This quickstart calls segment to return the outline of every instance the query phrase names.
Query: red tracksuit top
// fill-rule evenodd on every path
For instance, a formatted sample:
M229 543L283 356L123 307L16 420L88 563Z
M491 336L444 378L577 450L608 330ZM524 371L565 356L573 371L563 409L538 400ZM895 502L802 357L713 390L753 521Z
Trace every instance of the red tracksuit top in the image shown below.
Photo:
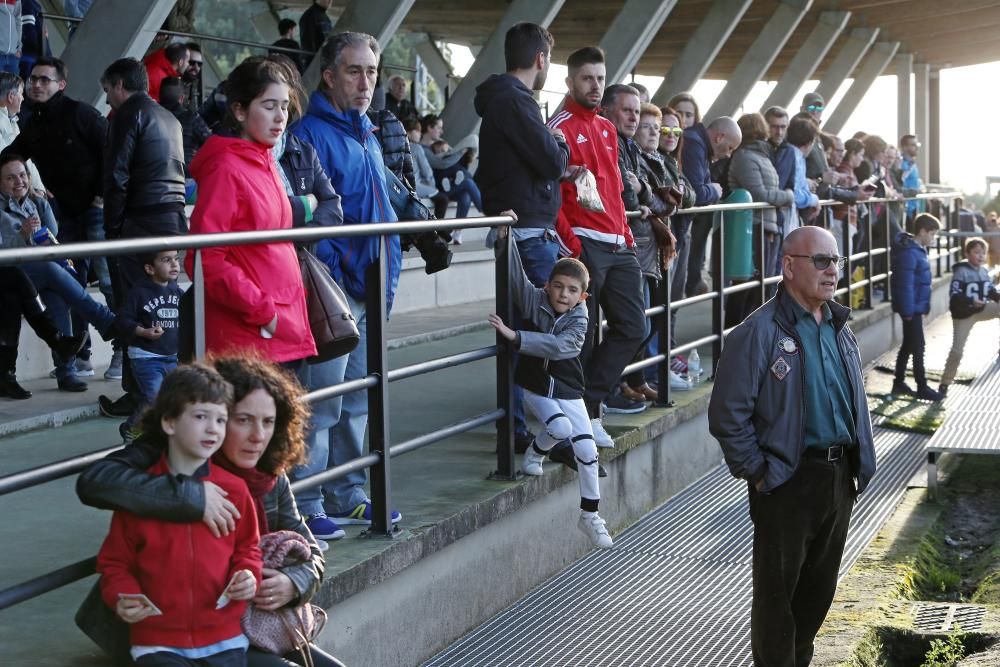
M241 514L235 530L225 537L215 538L204 522L176 523L141 517L124 511L114 511L109 533L98 555L97 563L103 599L110 609L116 609L119 593L143 593L163 612L163 616L152 616L129 626L131 646L205 647L241 634L241 618L248 602L231 601L221 610L215 610L216 602L235 572L242 569L250 569L260 584L262 567L257 520L253 501L244 481L238 477L209 462L204 465L208 472L203 480L212 482L224 489ZM165 456L149 470L150 474L171 474Z
M634 241L626 220L622 192L622 179L618 164L618 151L617 130L612 122L598 114L598 110L586 109L567 94L563 109L549 120L548 127L562 130L570 150L569 165L587 167L594 175L605 212L596 212L583 208L578 202L575 182L565 181L561 183L562 204L557 219L556 229L565 253L578 258L581 249L578 236L613 244L633 246Z

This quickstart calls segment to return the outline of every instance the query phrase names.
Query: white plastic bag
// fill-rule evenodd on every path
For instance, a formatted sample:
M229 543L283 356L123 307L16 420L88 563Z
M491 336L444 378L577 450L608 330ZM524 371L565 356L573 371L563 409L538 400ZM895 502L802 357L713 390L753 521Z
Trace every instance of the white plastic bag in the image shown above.
M605 210L597 188L596 180L592 172L588 170L584 170L575 180L577 192L577 198L580 205L587 210L604 213Z

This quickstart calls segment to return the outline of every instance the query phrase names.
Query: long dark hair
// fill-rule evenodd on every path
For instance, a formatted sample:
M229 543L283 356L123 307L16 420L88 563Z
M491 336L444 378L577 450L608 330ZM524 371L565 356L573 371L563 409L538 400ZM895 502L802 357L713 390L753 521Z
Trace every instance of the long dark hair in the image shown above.
M238 134L242 129L233 111L237 104L246 111L253 100L260 96L272 84L286 84L289 88L291 97L292 86L288 68L279 63L264 57L252 57L246 59L232 71L226 81L225 88L227 99L227 111L224 123L229 129Z

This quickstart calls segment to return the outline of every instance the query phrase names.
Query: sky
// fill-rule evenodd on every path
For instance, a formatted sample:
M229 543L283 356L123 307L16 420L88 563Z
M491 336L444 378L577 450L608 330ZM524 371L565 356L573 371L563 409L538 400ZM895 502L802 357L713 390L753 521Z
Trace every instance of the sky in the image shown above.
M981 65L941 70L940 96L941 100L941 168L943 181L970 194L985 191L985 176L1000 175L1000 165L993 165L993 157L1000 154L1000 133L988 127L983 133L968 117L982 109L988 114L1000 105L1000 92L992 84L1000 78L1000 61ZM896 128L897 76L884 76L878 78L845 125L840 136L847 138L860 130L881 136L894 145L898 139ZM552 63L541 99L548 102L551 109L555 109L565 94L566 67ZM699 80L692 91L702 110L708 109L726 83L721 80ZM776 82L757 82L743 106L748 110L759 110ZM464 75L472 64L473 56L466 46L450 44L455 74ZM849 78L828 103L827 115L832 112L852 82ZM659 87L662 77L636 76L635 80L653 91ZM799 100L804 93L815 89L818 81L809 81L795 98ZM921 141L926 145L927 137L920 137Z

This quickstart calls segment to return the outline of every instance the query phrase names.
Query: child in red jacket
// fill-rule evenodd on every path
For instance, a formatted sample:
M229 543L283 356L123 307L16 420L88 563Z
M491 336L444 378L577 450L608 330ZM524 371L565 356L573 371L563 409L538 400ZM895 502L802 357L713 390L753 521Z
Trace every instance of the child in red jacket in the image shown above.
M174 523L140 517L124 511L114 512L109 533L96 559L104 601L130 626L131 655L139 666L194 665L205 667L246 666L247 639L242 633L240 622L247 600L253 599L261 574L258 525L252 500L243 480L208 462L223 442L233 388L214 370L198 364L178 368L165 378L153 408L144 415L142 423L143 436L166 445L163 458L150 469L151 473L198 477L221 487L240 512L235 531L216 539L204 523Z

